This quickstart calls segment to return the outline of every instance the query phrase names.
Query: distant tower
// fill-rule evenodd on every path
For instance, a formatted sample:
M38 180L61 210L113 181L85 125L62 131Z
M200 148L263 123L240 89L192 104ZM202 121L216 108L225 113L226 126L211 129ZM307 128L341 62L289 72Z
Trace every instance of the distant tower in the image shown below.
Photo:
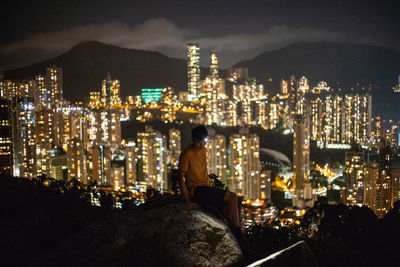
M310 183L308 182L308 178L310 162L310 155L309 132L309 125L306 116L302 115L296 115L294 122L293 151L293 180L294 190L293 204L298 207L303 208L306 206L312 206L312 195Z
M212 52L210 55L210 75L211 79L218 79L218 58L216 52Z
M197 99L199 94L200 88L200 55L199 51L200 49L198 44L188 44L187 47L187 56L188 60L187 63L188 83L189 101L193 101Z
M394 87L393 88L394 92L399 93L400 93L400 74L398 77L398 84Z
M52 66L47 68L46 69L46 74L44 78L45 86L47 90L50 103L52 106L57 103L62 102L63 98L63 69L56 66Z

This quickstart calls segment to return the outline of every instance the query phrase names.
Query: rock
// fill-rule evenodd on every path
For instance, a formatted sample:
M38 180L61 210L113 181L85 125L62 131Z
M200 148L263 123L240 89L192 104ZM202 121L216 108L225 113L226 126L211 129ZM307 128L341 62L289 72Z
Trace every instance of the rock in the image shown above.
M158 200L144 205L134 210L121 214L114 214L98 220L89 227L67 239L54 249L43 259L38 260L41 265L85 266L90 265L111 266L203 266L227 266L239 261L242 257L241 251L229 228L219 218L199 210L187 210L182 203L176 197L162 198Z
M248 267L254 267L258 266L267 267L290 267L294 266L299 267L310 267L317 266L317 262L314 255L312 251L304 241L300 241L295 244L283 250L277 252L263 259L257 261L247 266Z

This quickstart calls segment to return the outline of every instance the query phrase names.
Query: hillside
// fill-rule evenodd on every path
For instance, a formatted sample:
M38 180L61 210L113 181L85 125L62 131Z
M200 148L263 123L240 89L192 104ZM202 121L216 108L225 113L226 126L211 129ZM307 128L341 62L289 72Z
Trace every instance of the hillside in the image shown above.
M356 44L328 43L317 42L313 43L298 43L292 44L284 48L277 50L265 52L253 59L240 62L234 65L234 67L247 67L250 73L259 79L264 79L270 76L278 89L280 78L292 75L298 77L303 75L309 78L312 84L322 80L327 81L332 87L348 87L352 86L358 82L362 84L371 84L383 87L386 86L392 87L397 81L397 77L400 73L400 53L386 48L366 45Z
M363 87L368 88L371 84L372 104L372 111L373 115L381 114L386 118L391 118L395 120L400 120L400 110L397 103L400 99L400 95L393 92L392 88L397 82L397 77L400 73L400 53L396 51L381 47L357 44L327 43L315 42L317 43L296 43L278 50L265 52L253 59L244 61L238 63L233 67L245 67L249 69L249 73L261 81L265 81L267 77L272 79L272 83L266 86L271 93L279 93L280 78L288 78L291 74L298 78L303 75L309 78L311 86L315 86L318 81L325 81L333 88L342 88L342 94L358 92L365 93L367 89L363 90L358 90ZM354 91L350 89L354 87Z
M178 92L187 89L186 66L186 61L182 59L170 58L158 52L154 52L122 48L93 41L88 41L80 43L64 54L54 58L22 68L8 71L5 74L5 78L18 80L29 79L40 73L45 74L45 68L51 65L56 65L63 68L64 74L64 97L69 100L74 101L78 100L83 101L88 100L90 91L100 90L101 86L101 82L105 77L106 73L110 72L112 78L119 79L121 83L121 91L122 97L139 94L141 88L153 88L171 86L175 88ZM207 75L208 70L202 67L202 73Z

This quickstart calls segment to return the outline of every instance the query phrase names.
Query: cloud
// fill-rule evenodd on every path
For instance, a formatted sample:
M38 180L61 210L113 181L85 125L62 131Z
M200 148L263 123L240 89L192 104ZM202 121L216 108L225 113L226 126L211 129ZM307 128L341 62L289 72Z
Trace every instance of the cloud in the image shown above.
M329 41L343 39L338 33L306 28L295 28L282 25L274 26L261 32L253 33L229 33L211 37L198 32L180 27L167 19L162 17L147 20L140 24L132 26L116 21L99 24L91 24L48 33L33 34L25 39L0 47L0 51L4 58L8 56L22 54L31 51L38 54L43 53L56 55L64 52L80 42L88 40L95 40L109 44L127 48L157 51L173 57L184 57L186 44L190 42L198 42L202 50L214 50L225 55L232 55L225 58L225 64L233 64L235 60L242 60L268 50L279 48L294 42L305 41ZM26 64L34 62L18 62Z
M213 38L199 38L198 41L202 47L219 50L228 50L236 52L252 50L262 48L277 48L294 42L305 41L328 41L337 40L341 35L337 33L305 28L292 28L285 26L274 26L265 32L252 34L229 34L224 36Z
M37 49L57 51L69 49L74 45L82 41L89 40L95 40L106 43L120 46L128 48L155 50L161 47L174 48L184 43L184 38L188 35L188 31L178 28L175 24L164 18L154 18L132 28L126 24L119 22L113 22L101 24L91 24L68 29L54 32L35 34L28 37L27 39L6 45L1 48L1 53L6 54L12 53L26 49Z
M292 28L285 26L274 26L265 32L252 34L229 34L218 37L211 37L195 36L195 32L180 28L170 21L164 18L150 19L139 25L132 27L120 22L113 22L101 24L91 24L68 29L54 32L30 35L27 39L3 46L1 50L4 53L10 53L27 48L31 48L51 50L63 50L68 49L75 44L85 40L95 40L128 48L143 49L153 50L162 47L179 49L190 41L195 41L200 43L203 48L214 48L235 51L249 50L266 45L312 40L331 40L338 37L337 33L305 28Z

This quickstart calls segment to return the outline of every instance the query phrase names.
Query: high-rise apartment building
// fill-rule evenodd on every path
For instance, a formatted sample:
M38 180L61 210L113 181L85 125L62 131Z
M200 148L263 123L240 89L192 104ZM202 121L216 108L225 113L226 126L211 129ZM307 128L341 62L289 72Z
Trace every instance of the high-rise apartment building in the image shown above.
M377 163L375 162L370 162L366 164L365 173L364 185L363 204L364 205L368 207L376 213L377 212L376 207L377 188L377 184L379 173L379 167Z
M294 205L303 208L306 206L312 206L312 192L310 192L310 185L308 180L310 164L310 144L309 127L309 123L307 117L303 115L296 115L294 122L293 149L293 181L294 195L293 199Z
M122 102L120 96L120 84L119 80L115 80L111 79L110 73L107 73L106 78L106 79L102 81L101 99L101 103L104 105L108 106L110 108L114 107L118 107Z
M47 68L46 69L46 73L44 79L45 88L47 89L47 95L49 103L53 106L58 105L60 105L63 100L63 69L56 66L52 66Z
M261 195L260 190L260 176L261 166L259 158L259 137L255 134L250 134L248 129L242 128L239 132L239 134L231 134L229 141L229 161L231 181L228 185L230 189L246 199L260 199Z
M346 195L346 203L349 205L355 205L362 206L365 202L364 198L365 190L365 178L366 170L365 153L360 146L354 145L353 148L345 153L345 167ZM370 170L369 176L374 174L372 170ZM369 180L369 184L372 185L373 181Z
M126 170L126 180L127 186L132 186L135 184L137 176L136 163L136 143L133 141L129 141L126 143L125 150Z
M36 168L35 155L35 150L36 146L35 141L35 109L33 97L15 97L11 99L12 113L12 129L13 151L13 175L19 177L34 178Z
M199 51L200 49L198 44L188 44L187 47L187 57L188 59L187 64L188 86L188 90L189 94L188 98L189 101L193 101L198 99L200 91L200 53Z
M209 134L206 146L207 152L207 165L208 173L217 175L222 182L226 185L230 182L227 179L227 161L226 144L226 140L225 136L216 134L214 129L208 129Z
M12 138L12 134L11 107L11 103L9 99L0 98L0 174L5 175L12 175L13 163L12 153L13 147Z
M168 189L167 178L167 148L166 137L162 135L159 131L154 131L151 126L146 126L145 131L137 133L137 160L141 163L138 167L143 169L137 174L144 177L138 177L138 180L142 180L139 182L144 182L147 186L151 186L156 189L163 191Z
M87 156L85 150L85 145L83 141L77 137L73 137L73 138L67 141L68 146L67 153L68 178L70 180L74 178L83 183L86 184L88 183L87 166Z
M169 130L169 163L173 169L178 167L180 152L181 154L181 134L179 130L174 128L173 128Z

